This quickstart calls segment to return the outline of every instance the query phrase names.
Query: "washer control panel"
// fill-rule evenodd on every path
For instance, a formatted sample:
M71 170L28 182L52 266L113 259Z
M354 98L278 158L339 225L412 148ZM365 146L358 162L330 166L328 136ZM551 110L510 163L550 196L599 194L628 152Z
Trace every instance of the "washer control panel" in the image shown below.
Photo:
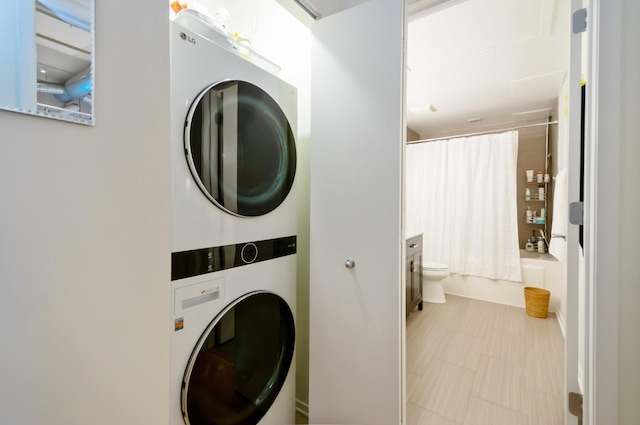
M171 267L172 271L172 281L190 277L223 270L295 254L296 250L296 236L289 236L280 238L207 248L172 253Z

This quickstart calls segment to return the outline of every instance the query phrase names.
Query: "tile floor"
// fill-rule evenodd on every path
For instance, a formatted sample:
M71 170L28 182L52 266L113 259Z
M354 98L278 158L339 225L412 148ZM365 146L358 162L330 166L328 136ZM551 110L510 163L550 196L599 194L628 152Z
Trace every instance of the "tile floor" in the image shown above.
M407 320L407 395L408 425L562 425L563 419L564 341L555 317L551 315L546 319L533 318L526 315L524 309L448 295L446 304L425 303L422 311L416 310Z
M448 295L446 304L425 303L422 311L416 310L407 320L407 425L563 425L564 341L558 323L552 314L546 320L526 316L524 309ZM308 424L307 418L297 412L296 424Z

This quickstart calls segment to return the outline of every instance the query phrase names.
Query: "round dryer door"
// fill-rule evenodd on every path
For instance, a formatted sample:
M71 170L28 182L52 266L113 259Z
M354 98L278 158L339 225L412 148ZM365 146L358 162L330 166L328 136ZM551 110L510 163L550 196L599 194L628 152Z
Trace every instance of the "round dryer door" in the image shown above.
M285 381L292 361L295 338L294 320L290 308L282 298L270 292L260 291L247 294L233 302L214 319L204 332L190 358L185 374L182 391L182 411L187 425L256 425L274 402Z
M217 206L234 215L251 217L267 214L279 206L287 196L292 186L296 169L296 152L294 136L287 117L273 98L262 89L248 82L234 80L213 84L200 93L190 108L185 131L185 149L190 170L203 193Z

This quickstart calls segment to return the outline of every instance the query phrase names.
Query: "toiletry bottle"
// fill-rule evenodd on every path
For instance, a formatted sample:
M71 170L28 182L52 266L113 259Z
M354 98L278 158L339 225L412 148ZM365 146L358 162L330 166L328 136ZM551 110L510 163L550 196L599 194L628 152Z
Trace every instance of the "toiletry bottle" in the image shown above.
M539 253L544 253L546 252L544 239L541 237L539 237L538 240L537 248Z
M535 251L534 250L534 246L532 241L530 240L532 239L528 239L525 246L525 250L529 252Z
M531 196L530 189L528 188L526 188L525 193L525 200L530 200L530 194Z
M532 223L532 212L530 206L528 206L526 212L526 223Z
M526 170L527 182L531 183L532 181L533 183L533 176L534 170Z
M540 200L544 200L545 198L544 186L540 186L539 189L538 199Z

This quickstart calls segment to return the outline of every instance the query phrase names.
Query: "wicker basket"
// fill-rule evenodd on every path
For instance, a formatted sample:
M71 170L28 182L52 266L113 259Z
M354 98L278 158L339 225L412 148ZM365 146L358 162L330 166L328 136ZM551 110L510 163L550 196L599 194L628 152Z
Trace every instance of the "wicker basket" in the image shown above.
M550 296L550 292L544 289L533 287L525 287L524 291L526 310L527 315L538 318L546 318L548 314L548 308Z

